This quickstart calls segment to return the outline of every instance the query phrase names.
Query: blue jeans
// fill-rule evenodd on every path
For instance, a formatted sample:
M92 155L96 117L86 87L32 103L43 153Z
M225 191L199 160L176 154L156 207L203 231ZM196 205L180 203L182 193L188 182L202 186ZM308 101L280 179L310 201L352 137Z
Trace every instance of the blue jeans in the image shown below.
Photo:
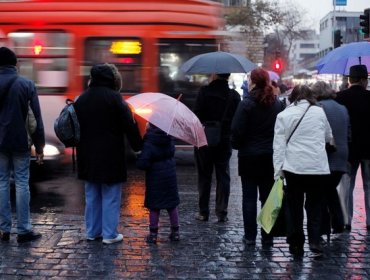
M117 227L119 222L121 201L122 187L123 183L109 184L102 184L89 182L85 182L85 213L86 233L87 237L93 238L102 236L105 239L112 239L117 237L118 233Z
M30 232L32 228L30 221L30 210L29 205L30 201L29 180L30 152L17 153L15 152L0 152L0 230L4 232L10 232L12 225L10 193L10 173L13 169L14 174L16 193L16 207L17 229L17 234L24 234Z
M358 168L359 168L361 164L361 174L363 182L364 198L364 202L366 214L366 225L370 225L370 160L350 160L350 180L349 185L343 185L344 190L343 193L344 207L346 211L347 220L345 222L346 225L351 225L352 220L353 216L353 193L355 185L356 177Z

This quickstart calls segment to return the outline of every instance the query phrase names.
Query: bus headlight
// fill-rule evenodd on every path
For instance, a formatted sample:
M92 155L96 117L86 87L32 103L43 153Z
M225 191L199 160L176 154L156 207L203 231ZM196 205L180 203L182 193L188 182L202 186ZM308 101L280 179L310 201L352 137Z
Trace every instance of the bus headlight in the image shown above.
M60 154L59 150L55 146L48 144L46 144L44 148L44 155L45 157L50 156L55 156Z

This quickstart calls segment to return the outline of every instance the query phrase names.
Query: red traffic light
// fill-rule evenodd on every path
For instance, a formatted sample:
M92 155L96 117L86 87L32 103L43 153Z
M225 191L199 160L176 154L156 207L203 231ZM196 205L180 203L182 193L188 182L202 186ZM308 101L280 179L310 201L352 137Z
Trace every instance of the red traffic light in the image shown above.
M283 67L282 62L279 60L275 60L274 63L273 67L275 72L281 72Z

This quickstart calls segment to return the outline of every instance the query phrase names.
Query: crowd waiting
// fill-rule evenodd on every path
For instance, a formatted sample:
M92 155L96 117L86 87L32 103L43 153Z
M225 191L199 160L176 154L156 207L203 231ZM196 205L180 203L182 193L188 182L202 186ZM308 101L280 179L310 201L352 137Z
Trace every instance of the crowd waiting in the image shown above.
M304 209L307 215L307 234L309 249L318 255L323 252L322 235L339 234L345 230L350 231L354 208L353 195L357 171L361 167L365 198L366 222L365 226L370 232L370 120L368 113L370 106L370 92L366 90L368 71L365 65L353 65L349 72L349 88L335 93L327 83L320 81L310 86L298 85L290 92L288 104L279 100L278 86L271 82L267 71L260 67L252 71L244 89L246 93L243 98L228 85L229 73L216 74L210 83L200 89L193 111L205 126L210 122L218 122L221 136L216 144L194 149L198 177L199 207L196 220L207 223L210 216L210 200L213 171L216 176L216 190L215 213L219 223L228 222L228 204L230 192L230 171L229 164L233 149L238 150L238 173L241 179L244 234L243 240L247 246L255 246L258 233L257 219L258 199L263 207L276 178L284 178L288 213L285 228L290 254L302 257L306 238L304 227ZM167 210L170 219L171 229L169 240L180 241L180 226L178 206L180 202L177 185L174 142L172 138L154 125L148 124L143 139L128 105L118 93L122 85L122 77L113 64L99 64L92 67L88 87L74 103L81 130L81 138L77 148L78 178L85 182L85 224L87 241L102 241L105 245L123 241L123 235L118 232L122 185L127 179L124 140L126 136L133 150L138 151L137 167L145 171L146 188L144 205L149 211L149 233L145 240L154 245L157 241L160 211ZM45 141L43 125L37 93L33 82L17 74L17 57L13 51L5 47L0 47L0 237L2 241L9 241L12 224L9 190L10 172L14 173L16 192L17 241L21 243L39 239L41 235L32 229L29 206L30 198L29 187L30 139L35 147L38 163L42 164ZM264 246L274 246L274 235L261 229L261 241ZM25 124L29 109L34 113L35 127L31 133ZM341 181L341 190L338 195L337 187Z

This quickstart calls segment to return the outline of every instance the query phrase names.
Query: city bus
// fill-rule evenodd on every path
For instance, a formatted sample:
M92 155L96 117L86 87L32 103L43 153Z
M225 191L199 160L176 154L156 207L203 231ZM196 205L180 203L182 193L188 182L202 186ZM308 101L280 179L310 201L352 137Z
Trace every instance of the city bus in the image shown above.
M143 92L161 92L176 97L182 94L181 101L191 107L199 88L208 79L203 75L188 76L178 70L182 63L191 57L199 54L217 50L219 45L218 30L222 29L221 5L215 2L206 0L131 0L79 1L63 0L59 1L37 0L22 1L0 0L0 46L7 46L15 51L18 57L18 65L20 74L35 81L38 90L47 141L44 158L54 158L64 153L64 147L56 138L53 128L54 121L65 104L66 98L74 98L83 92L87 85L91 66L97 63L112 63L117 66L123 77L123 86L121 93L123 98Z

